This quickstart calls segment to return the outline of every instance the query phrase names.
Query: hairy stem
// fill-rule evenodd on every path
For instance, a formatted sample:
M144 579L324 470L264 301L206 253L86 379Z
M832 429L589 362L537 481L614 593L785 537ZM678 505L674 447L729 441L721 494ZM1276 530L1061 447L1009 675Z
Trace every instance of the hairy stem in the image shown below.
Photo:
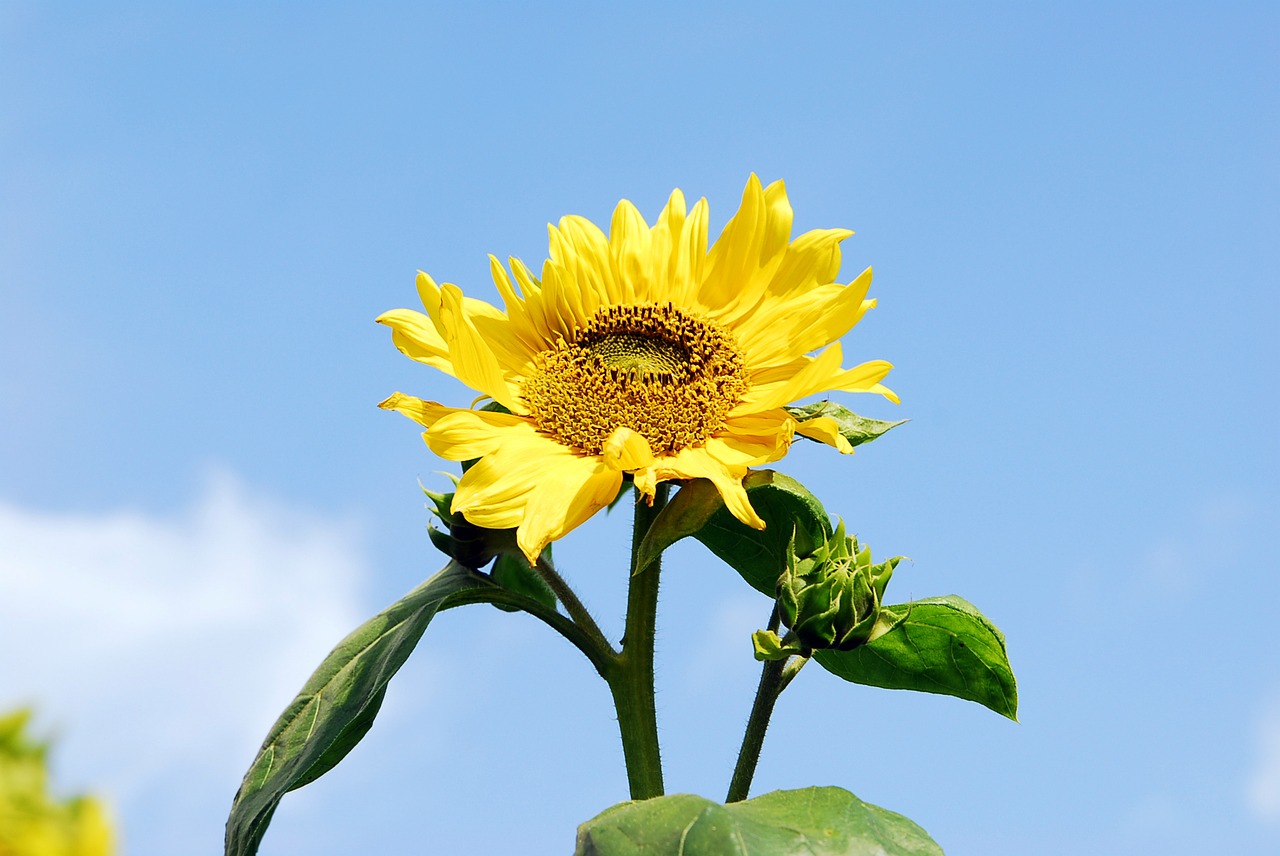
M449 597L441 609L477 603L499 604L518 608L540 619L580 650L590 661L598 673L606 679L615 662L615 655L611 646L603 639L598 640L586 632L568 617L530 597L495 586L464 591Z
M565 580L560 576L551 563L540 556L535 564L535 570L563 605L570 618L599 647L607 651L612 655L616 653L592 616Z
M769 660L764 662L760 681L726 799L726 803L744 800L748 795L762 748L765 735L776 701L785 685L783 678L786 660Z
M636 564L640 545L667 499L670 486L663 484L657 487L653 505L649 505L637 494L635 512L627 609L622 648L607 677L616 707L630 790L632 799L646 799L662 795L664 790L654 695L654 651L657 602L661 560L655 560L638 574Z

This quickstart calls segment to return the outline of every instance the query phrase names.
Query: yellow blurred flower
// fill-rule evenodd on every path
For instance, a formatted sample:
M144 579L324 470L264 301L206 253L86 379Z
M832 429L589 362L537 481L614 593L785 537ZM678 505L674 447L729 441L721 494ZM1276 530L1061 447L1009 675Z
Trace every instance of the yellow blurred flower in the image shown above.
M24 733L30 715L29 711L20 710L0 717L0 856L110 856L115 853L114 837L109 817L104 806L92 797L76 797L57 802L48 792L46 760L47 746L30 740Z
M519 547L532 562L547 543L561 537L615 499L625 473L650 500L661 481L704 478L714 483L734 516L753 527L764 528L740 483L748 468L781 459L797 432L851 452L830 417L797 422L783 405L829 391L878 393L896 402L896 396L880 383L892 366L877 360L843 370L839 339L876 303L866 297L872 279L869 268L847 285L833 283L840 266L839 243L853 232L837 229L810 231L791 241L792 212L782 181L763 187L752 174L737 212L708 251L706 199L688 210L678 189L651 228L628 200L616 206L608 236L584 217L566 216L550 231L550 252L539 281L518 259L510 259L510 273L491 255L491 273L505 303L505 312L419 272L416 286L427 313L398 308L377 319L392 329L394 343L405 355L450 374L501 405L510 413L449 407L396 392L381 404L426 426L425 440L436 454L454 461L480 459L458 482L452 509L480 527L517 530Z

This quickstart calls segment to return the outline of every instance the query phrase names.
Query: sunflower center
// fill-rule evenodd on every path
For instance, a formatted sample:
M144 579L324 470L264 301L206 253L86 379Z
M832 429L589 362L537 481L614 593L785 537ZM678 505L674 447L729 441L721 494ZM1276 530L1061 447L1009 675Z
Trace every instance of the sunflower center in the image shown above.
M573 341L562 341L537 356L535 369L522 384L522 393L537 427L563 444L597 455L617 427L628 427L646 438L655 454L671 453L702 444L723 425L727 414L750 385L744 358L730 335L721 328L666 304L611 306L599 311Z
M674 372L679 370L680 366L688 362L688 351L680 343L636 333L622 332L606 334L594 341L581 342L580 346L589 353L595 355L609 368L624 370L634 369L643 372Z

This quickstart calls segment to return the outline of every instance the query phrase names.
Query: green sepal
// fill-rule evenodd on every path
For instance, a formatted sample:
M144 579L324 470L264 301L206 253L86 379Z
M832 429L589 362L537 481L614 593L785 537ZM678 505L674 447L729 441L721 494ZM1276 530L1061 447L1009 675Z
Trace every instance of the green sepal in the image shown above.
M752 637L755 660L760 661L785 659L793 655L804 654L807 650L791 633L785 638L779 637L777 633L769 630L758 630L753 632Z
M226 828L225 856L253 856L283 795L316 779L339 762L367 732L381 704L387 684L409 656L437 611L465 602L486 600L485 590L497 591L497 586L483 575L453 562L351 633L328 655L272 727L235 796Z
M802 406L787 406L783 408L800 423L819 417L829 417L836 422L839 433L854 447L876 439L895 427L905 424L908 420L890 422L866 418L852 412L843 406L830 401L824 401Z
M541 576L532 568L522 553L514 552L505 552L498 556L490 573L492 580L507 589L530 598L552 610L557 608L557 597ZM520 611L519 607L495 603L496 608L509 612ZM551 544L547 545L542 554L542 561L551 562Z
M942 849L915 823L901 815L864 802L846 790L835 787L813 787L795 790L776 791L745 801L723 805L695 795L680 794L618 804L579 826L574 856L745 856L749 854L779 856L859 856L870 853L885 856L942 856Z
M948 695L975 702L1016 721L1017 715L1017 685L1008 659L1004 637L998 628L965 599L953 595L882 607L874 633L864 645L849 651L817 650L813 658L829 671L850 682L891 689L905 689Z
M453 516L451 510L451 506L455 493L434 492L419 484L432 505L431 511L447 526L452 524ZM452 475L445 473L448 477L456 482Z
M434 546L443 553L450 558L455 558L456 546L452 537L449 533L435 528L434 526L428 525L428 536Z
M447 556L465 566L475 569L483 568L497 556L516 548L515 530L492 530L477 526L466 519L464 515L454 513L450 510L455 493L437 493L424 489L423 491L433 504L432 513L448 527L447 533L428 524L428 535L433 545Z
M792 537L796 551L810 552L832 534L829 517L820 501L796 480L782 473L767 469L750 471L742 481L753 508L766 523L765 530L756 530L738 520L729 512L714 485L706 479L695 479L685 483L659 514L640 546L638 568L646 567L668 546L691 534L733 568L753 587L772 598L776 596L777 580L792 552Z

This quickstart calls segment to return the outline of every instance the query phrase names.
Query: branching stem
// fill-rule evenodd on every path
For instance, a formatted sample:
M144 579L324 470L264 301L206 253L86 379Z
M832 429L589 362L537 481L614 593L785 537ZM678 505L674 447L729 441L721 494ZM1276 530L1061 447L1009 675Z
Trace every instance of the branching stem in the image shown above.
M540 556L535 565L535 570L563 605L570 618L599 647L613 655L617 653L592 616L565 580L560 576L551 563Z

